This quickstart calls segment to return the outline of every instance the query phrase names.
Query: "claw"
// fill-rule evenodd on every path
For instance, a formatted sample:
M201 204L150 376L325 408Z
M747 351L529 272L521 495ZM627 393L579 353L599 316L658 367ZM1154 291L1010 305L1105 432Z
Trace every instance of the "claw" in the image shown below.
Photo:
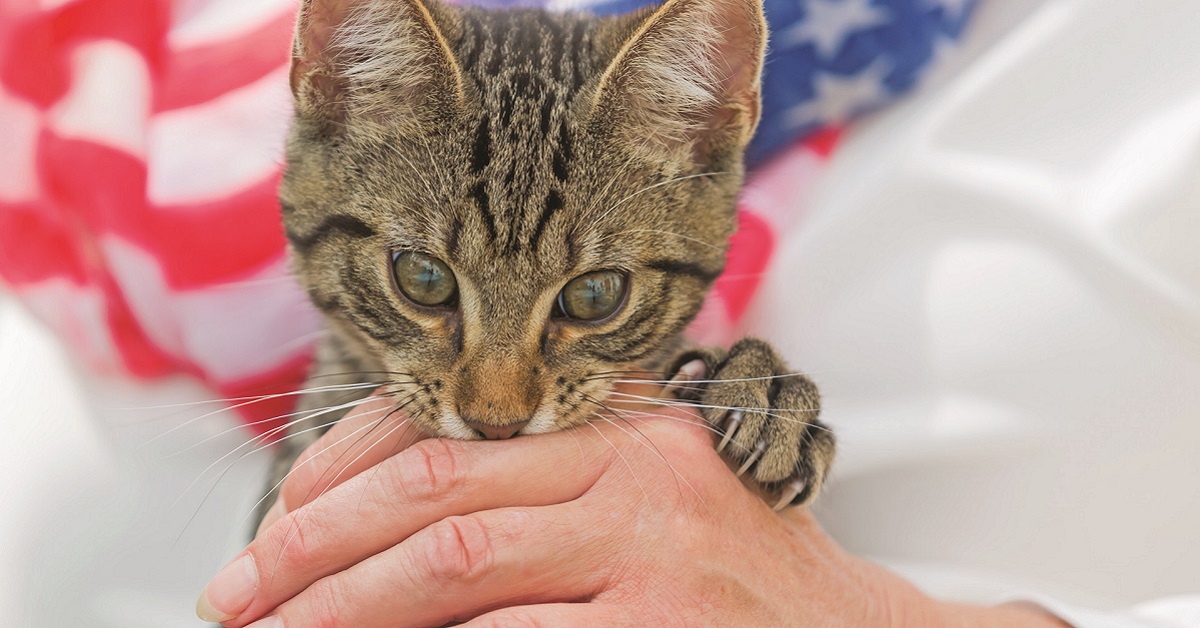
M695 359L682 365L670 381L664 388L664 392L673 392L690 381L703 379L707 370L707 365L702 359Z
M790 482L783 492L780 499L773 508L774 511L779 511L791 504L793 500L803 492L808 485L805 481L796 479Z
M765 440L759 440L754 450L736 473L736 476L740 477L747 471L764 451L765 451L767 444Z
M729 413L723 428L724 434L717 448L717 452L721 453L730 441L741 424L743 417L742 411L738 410L734 410Z

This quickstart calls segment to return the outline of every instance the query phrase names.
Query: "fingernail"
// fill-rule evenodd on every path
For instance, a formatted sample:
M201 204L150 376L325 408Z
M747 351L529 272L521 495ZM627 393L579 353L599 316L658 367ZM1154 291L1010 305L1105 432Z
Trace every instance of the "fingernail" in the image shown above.
M245 627L246 628L283 628L281 620L275 616L270 616L259 620Z
M258 587L258 575L252 555L246 554L225 567L208 583L197 601L196 608L197 616L202 620L212 622L223 622L235 617L244 611L253 599Z

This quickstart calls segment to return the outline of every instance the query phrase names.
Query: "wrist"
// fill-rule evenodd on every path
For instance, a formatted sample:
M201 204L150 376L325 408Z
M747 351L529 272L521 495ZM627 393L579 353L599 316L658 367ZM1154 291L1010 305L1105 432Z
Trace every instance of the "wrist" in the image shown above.
M903 582L910 590L907 605L903 607L904 612L892 617L901 619L889 625L895 627L922 626L949 628L963 626L971 626L977 628L1070 628L1066 623L1037 606L1017 603L1010 603L993 606L969 604L938 600L921 592L910 584Z
M861 560L864 565L864 572L868 574L867 581L867 591L876 602L874 605L876 613L871 625L895 628L912 626L933 627L952 625L944 622L939 602L926 595L909 582L885 568L869 561Z
M1024 603L1009 603L993 606L967 604L938 600L925 594L903 578L873 563L866 563L866 567L874 572L871 577L873 584L869 585L868 591L874 593L874 599L878 601L875 625L896 628L920 627L943 628L970 626L977 628L1009 628L1013 627L1044 628L1069 628L1068 624L1038 606Z
M940 608L941 626L977 626L985 628L993 626L997 628L1017 626L1033 628L1069 628L1068 624L1041 608L1031 604L1019 603L1008 603L995 606L983 606L934 601Z
M805 540L797 552L824 558L827 576L825 580L833 599L845 610L854 609L854 616L848 625L896 628L947 628L965 626L984 628L1007 628L1015 626L1035 628L1070 628L1068 624L1038 606L1024 603L1012 603L995 606L984 606L942 601L929 596L900 576L875 563L847 552L821 530L815 519L803 508L783 513L783 518L790 523L797 539Z

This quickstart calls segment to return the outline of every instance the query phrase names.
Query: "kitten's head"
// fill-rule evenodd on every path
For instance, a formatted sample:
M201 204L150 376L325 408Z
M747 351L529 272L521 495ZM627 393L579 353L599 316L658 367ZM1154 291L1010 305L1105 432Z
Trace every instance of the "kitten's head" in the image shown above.
M758 121L760 76L766 35L760 0L669 0L658 9L612 19L533 11L489 12L423 0L306 0L298 26L291 78L297 113L288 146L288 164L281 192L285 223L299 276L341 340L366 368L394 373L395 388L414 424L435 435L463 438L545 432L583 423L593 416L616 375L663 352L697 312L710 285L722 269L743 170L743 151Z

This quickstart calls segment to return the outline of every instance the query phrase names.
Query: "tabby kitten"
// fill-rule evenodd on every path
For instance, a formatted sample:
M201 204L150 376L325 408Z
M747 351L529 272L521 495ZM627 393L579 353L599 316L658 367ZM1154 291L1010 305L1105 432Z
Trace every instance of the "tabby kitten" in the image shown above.
M531 10L488 11L427 0L305 0L299 20L290 75L296 110L280 198L296 271L331 330L319 351L315 385L383 381L413 426L435 436L463 439L499 438L571 428L596 417L615 379L638 367L692 381L676 394L697 405L722 434L721 450L778 508L815 497L834 453L834 438L817 420L819 394L808 378L790 373L770 345L748 337L728 349L683 349L679 338L722 269L743 175L743 153L758 121L766 28L760 0L669 0L661 7L611 19ZM336 419L361 392L309 394L302 407L327 409L295 427L281 450L275 482L320 430L297 432Z

